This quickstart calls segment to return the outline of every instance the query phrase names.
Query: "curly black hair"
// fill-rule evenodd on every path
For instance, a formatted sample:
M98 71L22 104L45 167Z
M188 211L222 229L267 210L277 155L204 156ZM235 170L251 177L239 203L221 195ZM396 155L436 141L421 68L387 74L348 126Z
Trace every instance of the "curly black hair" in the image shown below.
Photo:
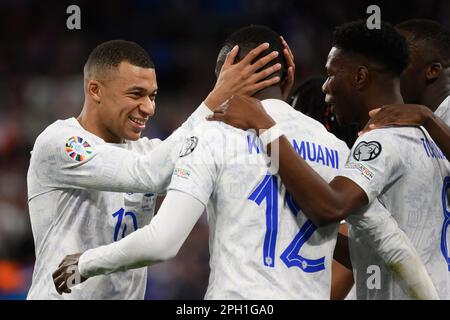
M279 76L283 79L287 74L287 65L283 53L284 48L278 33L266 26L262 25L251 25L242 28L230 35L225 41L218 56L216 68L216 75L218 75L227 55L235 45L239 45L239 53L235 60L237 62L243 59L248 52L265 42L269 43L270 47L264 51L257 57L253 60L255 61L273 51L278 51L279 55L267 64L264 68L280 63L282 67L280 71L268 77Z
M333 34L333 46L348 52L356 53L365 57L386 67L386 69L396 75L400 75L407 66L409 62L408 48L404 37L399 34L393 26L385 22L381 22L381 29L369 29L366 25L366 21L362 20L358 20L352 22L346 23L337 27Z
M394 26L398 29L413 33L414 37L412 41L415 42L419 42L423 41L426 47L434 47L438 51L444 65L450 65L450 32L437 22L432 20L424 19L411 19L403 22Z

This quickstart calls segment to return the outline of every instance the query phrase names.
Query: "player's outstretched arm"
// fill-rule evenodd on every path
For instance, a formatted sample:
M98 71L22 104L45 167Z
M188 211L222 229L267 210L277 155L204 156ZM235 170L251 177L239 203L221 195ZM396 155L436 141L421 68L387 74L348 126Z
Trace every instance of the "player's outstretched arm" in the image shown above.
M348 227L346 223L342 223L339 227L339 231L333 257L332 266L332 274L331 293L330 300L344 300L352 288L354 284L353 271L351 263L349 250L348 243Z
M365 242L381 259L397 280L400 286L409 297L413 299L426 300L433 300L440 299L431 279L419 255L407 235L402 231L393 217L380 202L376 198L371 204L369 208L363 208L348 217L347 220L353 231L359 235Z
M356 183L345 177L336 177L329 184L306 163L297 153L284 135L278 139L279 173L285 186L305 214L316 226L320 226L343 220L356 209L369 203L366 193ZM254 128L257 132L274 126L275 122L264 110L259 100L250 97L240 96L234 96L225 107L220 108L208 119L222 121L228 124L245 130Z
M428 108L422 105L408 104L397 104L393 105L386 105L381 108L372 110L369 114L371 118L366 127L359 133L362 134L374 129L395 125L410 125L423 126L441 149L447 158L450 159L450 128L437 116Z
M184 122L182 126L172 133L163 143L168 145L168 149L174 149L179 150L179 146L188 133L192 130L217 108L224 104L229 98L235 94L251 95L258 91L274 84L280 81L280 77L273 77L269 79L263 80L281 68L280 63L266 68L263 67L278 56L278 51L273 51L255 61L253 60L270 47L268 43L263 43L249 52L240 62L234 63L239 50L237 45L228 53L225 61L221 69L214 87L205 100L188 119ZM172 160L176 161L178 155Z
M277 64L264 68L267 64L277 57L278 52L274 51L254 61L261 53L269 48L268 44L264 43L252 50L239 63L234 63L239 50L237 45L231 50L226 59L218 76L215 86L206 99L186 121L164 141L158 147L156 152L152 151L150 156L155 158L150 160L155 164L148 167L144 170L153 170L152 174L156 175L158 179L153 184L153 188L146 190L158 193L163 193L168 185L182 144L186 136L199 124L205 121L205 117L213 112L210 111L226 102L233 94L242 94L251 95L258 91L274 84L280 81L279 77L266 78L281 68L281 64ZM293 62L291 59L290 66L290 80L284 84L284 88L289 91L293 83L293 75L294 69ZM129 192L134 190L124 190Z
M436 299L436 291L420 259L406 236L392 218L382 227L378 224L379 218L387 215L375 215L367 217L350 213L364 211L368 201L368 196L364 190L354 182L346 177L338 176L328 184L296 153L285 136L281 136L279 140L279 173L287 189L305 214L318 226L332 222L336 222L348 217L350 219L356 218L359 225L368 235L368 242L393 271L402 282L402 286L410 296L419 299ZM276 123L264 110L260 102L256 99L244 97L233 97L227 106L217 110L209 120L219 120L244 130L251 129L260 130L273 127ZM391 232L386 234L384 226L391 226ZM372 206L377 205L381 206L377 201L373 201ZM275 150L272 142L272 154ZM383 207L377 209L386 211Z
M70 282L74 274L80 275L85 280L93 276L142 267L153 264L172 258L176 255L206 207L200 201L189 195L180 191L172 190L168 193L157 214L150 224L136 231L119 241L111 244L88 250L80 255L70 255L65 257L53 275L54 283L58 293L70 293Z

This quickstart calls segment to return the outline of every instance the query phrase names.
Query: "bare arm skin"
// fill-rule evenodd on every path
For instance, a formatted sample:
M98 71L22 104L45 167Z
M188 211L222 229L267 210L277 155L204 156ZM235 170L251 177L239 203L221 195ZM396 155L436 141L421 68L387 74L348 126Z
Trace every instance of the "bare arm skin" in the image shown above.
M285 186L304 213L318 227L343 220L355 210L369 203L366 193L355 183L349 179L339 176L333 179L329 184L306 163L297 153L284 135L279 138L279 173ZM245 130L252 128L258 131L272 127L276 123L264 110L259 100L249 97L235 95L229 101L226 107L216 110L209 120L219 120L231 125Z

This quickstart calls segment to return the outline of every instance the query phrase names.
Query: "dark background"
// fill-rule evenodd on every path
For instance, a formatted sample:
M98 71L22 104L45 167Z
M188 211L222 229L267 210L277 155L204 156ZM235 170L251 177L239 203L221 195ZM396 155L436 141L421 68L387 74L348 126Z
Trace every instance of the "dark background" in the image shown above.
M439 0L407 1L282 1L195 0L62 1L0 0L0 299L25 299L30 283L34 258L34 248L27 208L26 174L29 161L29 153L38 134L53 121L79 115L83 102L82 68L89 52L102 41L119 38L138 42L148 51L155 62L159 89L156 113L144 135L151 137L166 138L196 108L214 86L214 71L216 56L225 38L236 29L251 24L265 24L280 33L289 43L295 56L296 69L296 85L312 75L322 75L327 54L330 48L331 34L335 26L348 21L367 18L366 8L373 3L380 6L382 19L395 24L409 18L427 18L435 20L449 28L450 1ZM209 270L208 259L207 222L203 216L176 259L150 268L148 299L202 299L206 289ZM67 30L66 25L66 7L76 3L81 9L81 30ZM49 266L50 273L55 266Z

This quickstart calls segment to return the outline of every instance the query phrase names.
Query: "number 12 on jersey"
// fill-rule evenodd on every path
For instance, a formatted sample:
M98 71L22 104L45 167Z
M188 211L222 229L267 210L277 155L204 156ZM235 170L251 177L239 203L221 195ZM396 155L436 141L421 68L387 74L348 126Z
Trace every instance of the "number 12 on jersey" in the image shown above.
M447 230L450 223L450 212L447 206L448 198L448 194L450 187L450 176L448 176L444 179L444 183L442 193L442 202L444 214L444 220L441 235L441 251L444 258L446 262L448 267L448 271L450 271L450 259L447 246Z
M263 180L249 197L248 200L254 201L259 207L265 199L266 205L266 230L263 249L263 262L266 267L275 267L275 251L278 229L278 176L266 175ZM317 272L325 269L325 256L318 259L308 259L300 255L299 252L302 247L313 234L317 227L308 219L300 229L295 237L281 255L280 258L288 268L297 267L307 273ZM286 201L290 210L294 216L297 216L299 209L294 202L290 194L286 191Z

